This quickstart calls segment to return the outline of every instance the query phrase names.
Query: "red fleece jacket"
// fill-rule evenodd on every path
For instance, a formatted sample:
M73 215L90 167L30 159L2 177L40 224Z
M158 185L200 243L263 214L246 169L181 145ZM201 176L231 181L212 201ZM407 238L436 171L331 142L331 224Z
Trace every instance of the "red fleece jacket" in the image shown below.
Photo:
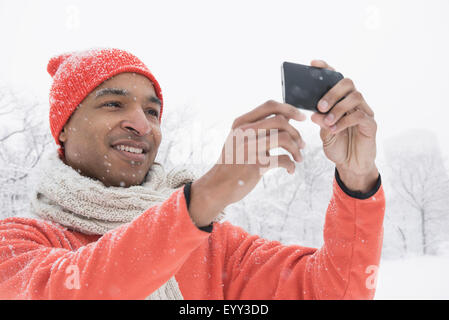
M0 221L0 299L144 299L174 275L185 299L372 299L375 291L374 281L381 252L385 203L382 186L371 198L363 200L354 198L345 193L334 179L333 195L328 207L324 229L324 245L319 249L304 247L297 245L286 246L276 241L269 241L247 233L242 229L227 223L214 223L212 233L198 229L193 223L189 215L183 188L178 189L162 204L150 208L130 223L123 225L100 236L88 236L47 221L22 218L8 218Z

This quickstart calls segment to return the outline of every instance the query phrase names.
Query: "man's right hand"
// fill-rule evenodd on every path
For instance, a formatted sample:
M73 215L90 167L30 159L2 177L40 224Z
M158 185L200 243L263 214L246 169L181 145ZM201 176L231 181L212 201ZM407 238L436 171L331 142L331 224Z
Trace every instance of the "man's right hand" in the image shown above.
M303 122L307 116L291 105L270 100L249 112L235 119L218 161L205 175L192 183L191 188L189 212L196 225L200 227L209 225L214 219L225 207L242 199L256 186L265 172L273 168L284 167L290 174L294 173L295 165L288 155L270 155L269 151L274 148L282 148L289 152L297 162L303 161L300 151L305 145L300 134L288 121L292 119Z

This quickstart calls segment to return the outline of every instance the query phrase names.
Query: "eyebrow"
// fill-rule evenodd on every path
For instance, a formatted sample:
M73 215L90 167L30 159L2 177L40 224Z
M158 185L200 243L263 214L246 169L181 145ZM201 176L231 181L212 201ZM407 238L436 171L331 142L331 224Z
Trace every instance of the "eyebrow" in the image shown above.
M147 97L147 100L150 102L158 104L160 107L161 105L162 104L160 99L157 97L152 95L152 96Z
M95 95L95 99L107 95L115 95L126 96L130 96L130 92L128 90L120 88L104 88L99 90L98 90ZM147 96L146 100L152 103L155 103L161 106L161 100L157 97L153 95L149 96Z

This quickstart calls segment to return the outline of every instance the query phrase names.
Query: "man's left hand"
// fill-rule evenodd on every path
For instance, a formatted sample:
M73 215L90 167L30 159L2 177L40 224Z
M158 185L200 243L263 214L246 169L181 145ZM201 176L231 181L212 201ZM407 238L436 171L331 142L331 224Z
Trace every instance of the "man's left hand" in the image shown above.
M310 119L321 127L320 134L323 144L324 152L328 159L334 162L342 181L350 190L355 191L367 192L373 188L378 178L378 171L375 164L376 150L376 136L377 126L372 109L368 106L361 93L357 91L352 80L348 78L343 78L320 99L317 107L322 112L330 111L326 114L314 113ZM315 67L324 68L336 71L323 60L312 60L311 65Z

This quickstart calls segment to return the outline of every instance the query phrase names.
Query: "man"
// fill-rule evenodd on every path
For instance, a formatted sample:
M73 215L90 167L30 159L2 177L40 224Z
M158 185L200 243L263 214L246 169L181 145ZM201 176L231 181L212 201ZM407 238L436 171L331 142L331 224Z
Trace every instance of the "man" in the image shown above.
M288 155L270 156L269 149L283 147L299 162L302 158L300 151L305 145L298 131L289 123L290 119L303 121L306 117L294 107L273 101L269 101L236 119L219 160L205 175L197 179L187 170L173 170L167 173L155 159L162 137L160 123L163 110L163 98L159 84L145 65L130 53L116 49L93 49L83 52L66 53L51 59L47 69L54 79L50 95L50 126L57 145L58 155L50 154L36 173L36 185L32 194L32 217L14 217L0 221L0 298L7 299L366 299L374 297L376 271L380 258L385 200L378 171L375 164L376 144L376 125L373 112L349 79L342 79L323 97L318 106L325 114L314 113L312 120L320 126L325 155L336 165L333 193L328 209L324 229L324 245L319 249L285 245L262 239L226 222L217 222L217 216L228 205L244 198L258 183L267 164L260 161L237 163L232 155L249 154L252 139L257 142L257 159L262 156L293 174L294 164ZM250 139L232 143L235 132L258 132ZM313 66L331 68L324 61L312 61ZM271 135L258 134L269 130Z

